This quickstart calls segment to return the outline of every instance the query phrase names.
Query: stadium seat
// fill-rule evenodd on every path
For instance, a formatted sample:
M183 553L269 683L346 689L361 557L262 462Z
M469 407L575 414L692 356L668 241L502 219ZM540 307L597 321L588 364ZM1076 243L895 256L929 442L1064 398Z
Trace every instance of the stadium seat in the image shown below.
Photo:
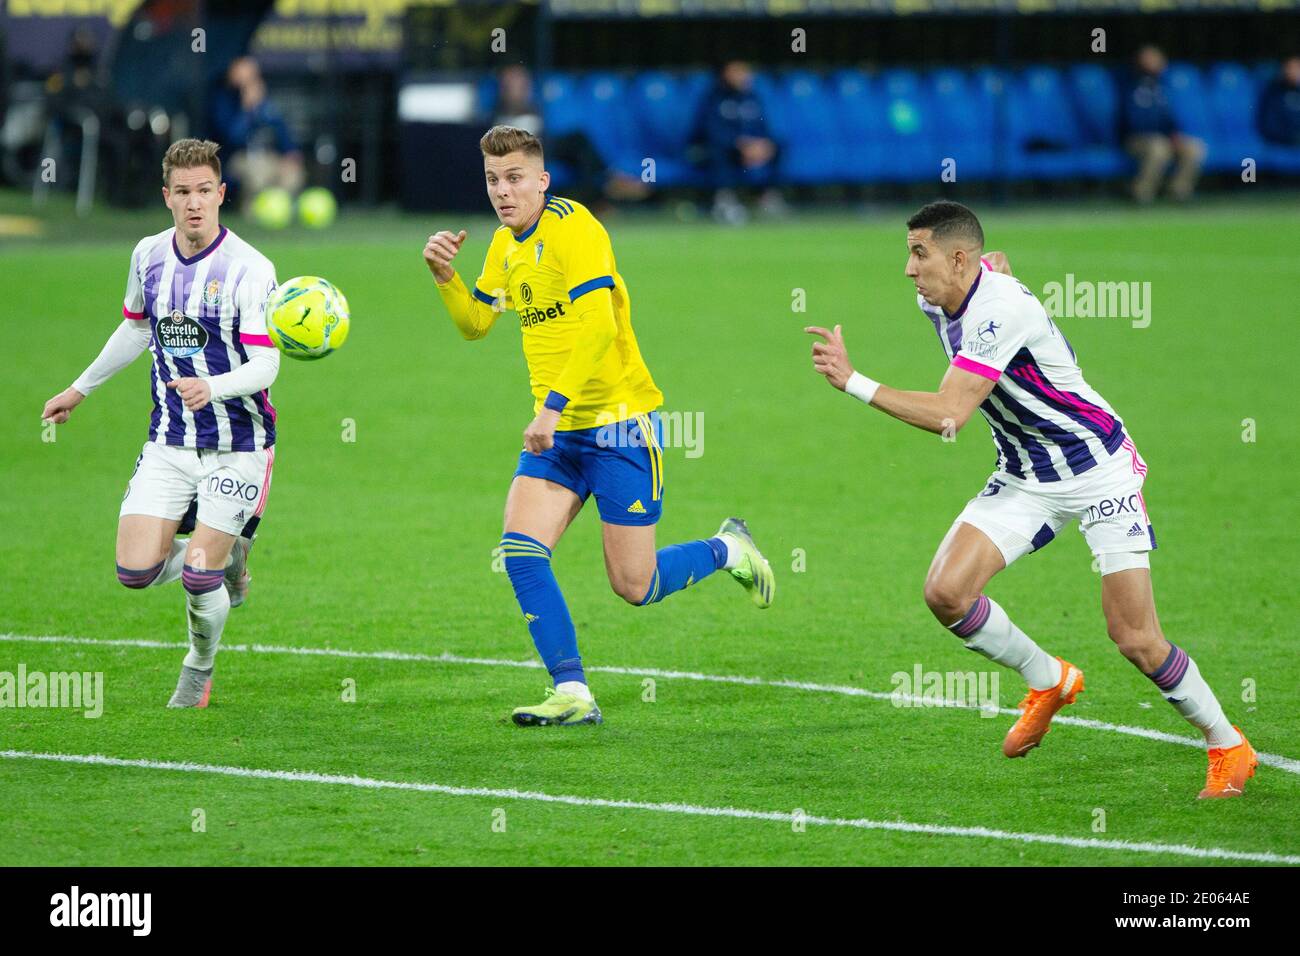
M982 76L955 69L946 68L933 71L927 78L934 119L934 143L939 157L955 159L957 181L990 179L996 177L997 165L995 160L996 84L987 82L988 76Z
M833 109L830 95L821 77L809 71L794 71L783 76L778 86L786 108L786 130L781 142L780 174L783 181L801 184L816 184L836 181L840 168L838 160L841 148L840 125Z
M656 181L660 186L689 185L699 184L703 178L688 160L689 139L693 133L702 97L707 92L709 80L707 75L699 72L680 76L665 71L653 70L639 74L630 84L628 105L638 131L640 148L645 156L654 158L656 166Z
M584 81L588 111L583 127L602 158L612 167L628 175L639 175L645 153L638 130L638 119L628 108L627 82L620 74L604 71L594 71L587 74Z
M1084 137L1065 89L1061 74L1054 67L1038 66L1028 68L1012 78L1008 87L1010 106L1006 113L1012 148L1005 160L1010 177L1040 180L1084 175L1088 167L1083 152Z
M1067 71L1067 82L1072 102L1078 116L1081 130L1090 142L1100 145L1119 146L1119 117L1120 95L1115 75L1104 66L1093 63L1072 65Z
M827 78L826 88L834 107L839 146L838 180L850 183L871 183L883 178L886 111L884 101L872 78L860 70L847 69L834 72Z
M900 68L886 71L880 75L879 85L885 112L882 171L885 181L898 182L937 179L941 171L942 156L933 139L933 105L916 71Z
M1175 63L1170 65L1165 76L1165 80L1171 107L1182 130L1210 142L1215 138L1212 115L1208 105L1200 70L1192 64Z
M1211 66L1206 78L1209 103L1214 119L1216 135L1208 147L1206 169L1216 172L1241 172L1243 160L1251 156L1261 161L1263 142L1258 132L1256 114L1258 91L1248 70L1237 63L1219 63Z
M586 112L585 103L580 100L581 85L572 74L553 72L547 75L541 85L542 101L547 136L556 136L582 129Z
M494 73L488 73L480 78L476 88L476 101L475 108L479 116L490 118L495 110L498 94L498 79Z
M1066 72L1066 83L1071 106L1078 120L1078 126L1088 157L1088 175L1097 178L1127 175L1135 165L1119 142L1120 93L1115 74L1105 67L1095 63L1073 65Z

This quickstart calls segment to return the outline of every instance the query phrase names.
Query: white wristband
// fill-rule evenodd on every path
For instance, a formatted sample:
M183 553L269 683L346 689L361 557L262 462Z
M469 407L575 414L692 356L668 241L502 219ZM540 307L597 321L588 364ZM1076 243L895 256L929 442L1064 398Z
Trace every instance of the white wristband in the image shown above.
M872 402L880 383L855 371L848 380L845 387L846 393L868 404Z

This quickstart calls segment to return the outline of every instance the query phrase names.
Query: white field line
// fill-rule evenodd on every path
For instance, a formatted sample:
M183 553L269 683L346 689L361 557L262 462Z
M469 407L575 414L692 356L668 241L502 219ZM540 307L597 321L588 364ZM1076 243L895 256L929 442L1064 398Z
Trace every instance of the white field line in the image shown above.
M936 702L917 695L900 695L845 685L824 684L786 679L777 680L735 675L717 675L685 671L598 665L583 667L587 672L778 688L859 697L884 701L902 700L915 705L934 706ZM543 667L537 659L519 660L467 657L446 653L435 655L396 651L357 651L342 649L253 644L223 644L220 652L312 656L539 669ZM1061 715L1053 717L1053 723L1133 736L1205 750L1205 740L1145 728ZM133 639L96 639L67 636L40 636L0 634L0 642L15 642L177 650L188 650L188 643ZM1262 764L1300 775L1300 759L1260 752L1256 755ZM956 709L976 709L962 702L943 700L939 706ZM1018 716L1020 711L1012 708L998 708L999 715Z
M0 749L0 758L220 775L232 777L433 793L462 797L488 797L496 799L530 801L582 807L633 810L692 816L770 821L789 825L798 820L811 825L1007 841L1032 844L1048 844L1084 849L1172 855L1204 859L1299 865L1300 856L1173 844L1085 838L974 827L959 827L907 822L841 818L680 803L664 803L551 794L507 788L461 787L442 784L387 780L351 775L323 774L292 770L276 770L90 755L40 753Z

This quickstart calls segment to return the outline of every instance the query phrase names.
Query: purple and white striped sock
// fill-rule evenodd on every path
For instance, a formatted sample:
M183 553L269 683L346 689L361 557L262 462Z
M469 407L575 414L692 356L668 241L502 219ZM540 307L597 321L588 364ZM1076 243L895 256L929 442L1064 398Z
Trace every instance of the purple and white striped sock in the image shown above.
M1181 648L1170 643L1171 650L1163 664L1149 676L1169 703L1186 719L1205 734L1209 748L1227 748L1240 744L1241 737L1226 717L1215 695L1202 677L1194 660Z
M948 627L954 634L963 639L966 647L995 662L1016 670L1034 690L1048 690L1061 683L1061 661L1045 652L1011 621L1002 607L982 593L962 618Z
M224 569L206 570L185 565L182 572L183 585L187 593L187 614L191 648L184 661L186 666L202 670L212 668L230 606L229 595L224 586Z

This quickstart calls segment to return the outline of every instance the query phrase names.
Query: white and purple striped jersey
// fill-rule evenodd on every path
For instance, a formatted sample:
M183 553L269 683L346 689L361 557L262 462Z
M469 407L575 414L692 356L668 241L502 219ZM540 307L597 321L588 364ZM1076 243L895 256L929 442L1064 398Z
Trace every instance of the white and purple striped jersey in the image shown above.
M1126 441L1123 424L1109 404L1083 378L1074 351L1037 298L1019 280L983 267L961 307L952 315L918 297L919 306L931 320L952 365L997 382L980 409L991 428L998 455L997 469L1028 482L1053 482L1084 473L1115 452Z
M275 440L275 412L268 389L248 396L216 401L195 413L186 408L176 391L165 386L175 378L212 376L228 372L248 361L246 346L273 346L267 334L265 305L277 283L272 262L223 225L213 243L193 257L184 257L176 244L174 227L142 240L133 251L123 308L126 319L148 319L152 333L150 347L152 354L151 384L153 407L148 440L170 446L231 451L251 451L271 447Z

